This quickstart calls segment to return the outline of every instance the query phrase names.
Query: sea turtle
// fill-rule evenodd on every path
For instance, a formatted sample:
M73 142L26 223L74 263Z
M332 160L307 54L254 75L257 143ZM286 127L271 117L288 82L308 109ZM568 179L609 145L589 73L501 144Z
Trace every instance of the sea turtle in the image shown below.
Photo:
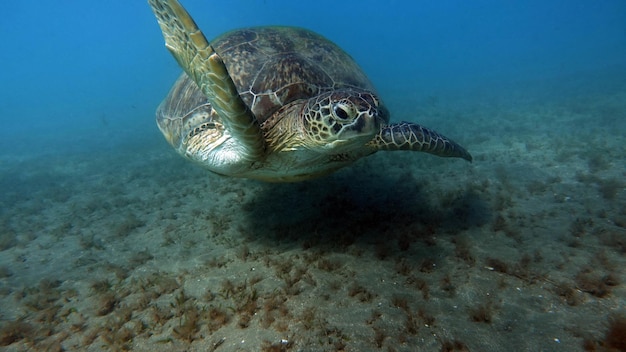
M182 155L205 166L217 174L278 182L299 181L327 174L380 150L392 151L397 150L421 151L445 157L459 157L471 162L472 156L457 143L425 127L409 122L389 124L389 114L369 80L352 58L336 45L320 35L304 29L292 27L259 27L234 30L208 42L189 14L177 0L149 0L163 33L166 45L184 71L157 110L157 123L168 142Z

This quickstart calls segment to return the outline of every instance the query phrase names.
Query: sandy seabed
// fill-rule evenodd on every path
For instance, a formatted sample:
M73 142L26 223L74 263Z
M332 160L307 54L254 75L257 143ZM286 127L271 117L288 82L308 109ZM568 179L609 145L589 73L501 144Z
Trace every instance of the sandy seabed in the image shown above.
M99 152L52 153L45 156L0 154L0 346L7 351L100 351L104 350L177 351L626 351L626 168L626 92L605 95L550 103L517 105L500 103L448 106L432 97L422 108L395 106L408 115L431 116L420 122L456 139L474 154L474 164L413 153L379 153L325 178L294 184L270 184L215 176L175 155L155 132L132 145L113 146Z

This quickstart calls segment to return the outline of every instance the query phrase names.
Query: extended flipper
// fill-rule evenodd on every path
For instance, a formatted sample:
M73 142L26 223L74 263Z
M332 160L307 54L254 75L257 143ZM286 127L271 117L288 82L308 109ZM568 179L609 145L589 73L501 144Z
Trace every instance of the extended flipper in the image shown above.
M406 122L383 126L381 130L369 144L370 147L374 147L377 150L393 151L398 150L405 150L425 152L442 157L459 157L471 162L472 157L465 149L455 142L440 134L417 124Z
M206 96L208 101L221 118L227 130L239 143L243 149L243 154L251 161L258 160L264 154L265 148L264 140L258 121L248 107L241 98L233 81L229 74L223 61L210 44L189 14L177 0L149 0L163 33L167 47L183 69L195 82Z

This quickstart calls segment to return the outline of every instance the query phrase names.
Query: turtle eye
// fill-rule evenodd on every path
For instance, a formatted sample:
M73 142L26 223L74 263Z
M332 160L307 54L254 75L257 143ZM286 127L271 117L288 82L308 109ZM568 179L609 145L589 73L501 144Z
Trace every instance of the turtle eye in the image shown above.
M343 102L339 102L334 104L332 109L334 117L341 122L350 121L356 117L356 111L354 107L350 104Z

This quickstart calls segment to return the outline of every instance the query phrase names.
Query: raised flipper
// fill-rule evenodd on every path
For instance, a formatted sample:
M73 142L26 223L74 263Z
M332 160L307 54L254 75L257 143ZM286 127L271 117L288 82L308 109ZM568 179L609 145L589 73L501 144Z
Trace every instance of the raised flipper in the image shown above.
M265 145L263 137L258 121L239 95L238 91L221 58L215 51L191 17L177 0L148 0L156 16L165 38L166 46L184 70L195 82L206 96L208 101L221 118L227 130L243 149L241 154L251 161L259 160L265 152Z
M383 126L381 130L369 144L369 146L379 150L389 151L402 150L418 151L433 154L442 157L455 157L462 158L468 161L472 162L472 157L465 149L455 142L440 134L417 124L406 122Z

